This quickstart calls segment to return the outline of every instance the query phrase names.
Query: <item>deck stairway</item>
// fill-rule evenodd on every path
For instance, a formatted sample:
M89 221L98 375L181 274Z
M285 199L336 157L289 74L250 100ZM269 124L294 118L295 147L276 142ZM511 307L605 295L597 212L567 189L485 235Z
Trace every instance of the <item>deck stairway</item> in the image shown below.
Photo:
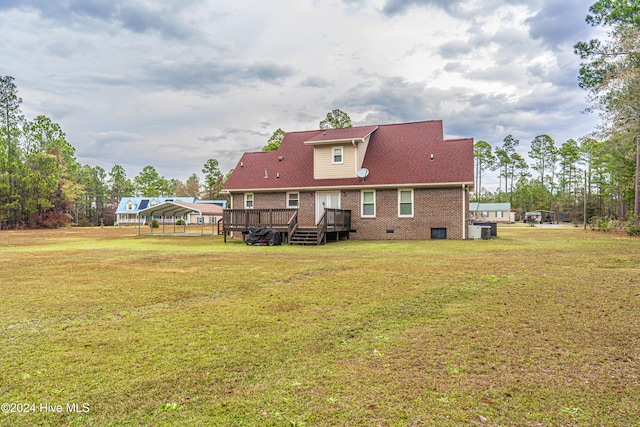
M318 231L317 227L299 227L295 232L289 239L289 244L310 245L318 245Z

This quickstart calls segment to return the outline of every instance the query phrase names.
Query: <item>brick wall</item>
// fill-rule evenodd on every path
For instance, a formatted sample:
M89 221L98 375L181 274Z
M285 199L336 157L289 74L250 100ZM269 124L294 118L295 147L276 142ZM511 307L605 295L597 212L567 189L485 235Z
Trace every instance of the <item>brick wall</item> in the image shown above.
M231 208L236 209L243 209L244 207L244 194L242 193L232 193L231 196Z
M254 193L254 208L259 209L279 209L286 208L286 193Z
M468 208L468 191L463 205L462 188L446 188L444 189L414 189L414 214L412 218L398 217L398 189L376 190L376 218L361 218L360 190L341 191L341 207L352 211L351 229L356 231L350 234L350 238L367 240L416 239L431 239L431 228L446 228L447 239L463 239L463 223L461 215L465 204ZM315 192L301 190L300 195L299 221L300 225L310 225L315 223ZM254 193L255 209L286 208L286 192L279 193ZM233 194L233 208L244 209L244 194ZM465 210L465 221L469 212Z
M315 225L315 192L307 191L303 191L299 193L299 202L300 206L298 210L298 221L300 225ZM278 209L287 208L286 203L287 197L285 192L279 192L275 193L254 193L254 209ZM244 193L232 193L233 209L244 209Z
M376 190L376 218L361 218L360 191L350 191L343 198L343 209L352 209L352 228L356 231L349 236L353 239L374 239L378 240L391 239L431 239L431 228L446 228L447 239L463 239L463 226L461 214L463 209L462 188L454 189L414 189L414 214L412 218L398 217L398 193L396 189Z
M286 207L286 193L254 193L254 209L280 209ZM234 209L244 209L244 193L232 193L232 205Z
M311 191L301 191L299 194L300 205L298 214L299 224L302 226L306 226L315 224L315 204L316 196L315 192Z

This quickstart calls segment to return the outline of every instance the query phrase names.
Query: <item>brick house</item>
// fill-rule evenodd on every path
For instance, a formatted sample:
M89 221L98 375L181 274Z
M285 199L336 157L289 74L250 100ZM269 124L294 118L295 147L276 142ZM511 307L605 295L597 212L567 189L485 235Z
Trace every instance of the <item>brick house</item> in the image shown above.
M295 132L286 133L278 150L270 152L250 152L243 155L225 184L224 191L230 194L231 204L225 215L226 231L245 231L248 226L257 225L281 229L285 238L292 238L303 230L320 229L324 221L325 232L336 232L335 238L372 239L429 239L433 238L466 239L469 214L469 192L474 185L473 139L444 140L442 121L418 122Z

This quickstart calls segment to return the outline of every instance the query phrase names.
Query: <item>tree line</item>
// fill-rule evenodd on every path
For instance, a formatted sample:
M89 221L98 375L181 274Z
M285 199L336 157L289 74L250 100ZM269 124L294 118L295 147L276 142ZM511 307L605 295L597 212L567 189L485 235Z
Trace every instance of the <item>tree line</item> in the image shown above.
M636 148L630 144L613 144L611 140L599 141L592 138L582 138L580 142L570 139L559 144L547 134L541 134L532 139L528 153L530 164L516 151L521 141L508 134L500 145L493 146L484 140L474 143L475 170L475 200L481 202L509 202L521 215L529 211L550 210L562 215L561 219L582 222L586 197L587 218L594 216L626 219L633 213L634 199L634 174L635 164L630 154ZM483 178L488 171L498 171L499 185L495 191L489 191L483 184Z
M42 114L31 120L25 118L20 109L21 100L13 76L0 77L0 229L39 228L49 228L75 224L83 226L100 225L112 225L115 220L115 212L120 200L129 196L154 197L188 197L211 200L225 200L229 197L221 192L231 171L223 175L217 159L208 159L202 167L202 180L195 172L184 182L174 179L168 179L160 175L154 166L146 166L133 178L128 177L124 168L116 163L109 172L100 166L80 165L75 156L75 148L68 142L61 126ZM332 110L320 124L320 128L341 127L351 127L351 121L347 114L339 110ZM262 150L268 151L277 149L284 136L283 129L277 129Z
M587 207L586 218L632 220L638 229L640 220L640 2L624 0L599 0L590 7L586 22L593 26L602 26L608 30L606 39L575 43L574 51L582 60L578 78L579 87L586 89L591 106L588 110L600 113L601 123L595 132L576 141L572 139L558 144L547 134L537 135L531 142L531 148L528 154L533 164L528 164L516 151L519 141L509 134L495 149L486 141L479 141L474 145L476 168L476 200L481 201L508 201L520 212L543 209L564 213L573 219L584 219L583 208ZM482 186L482 178L488 170L499 171L500 185L493 194Z
M592 110L600 112L601 126L591 135L558 143L546 134L537 135L531 142L528 163L517 151L519 140L509 135L496 147L485 141L475 142L475 200L480 201L508 201L521 213L533 210L554 210L575 221L584 219L584 205L587 217L640 220L640 3L635 0L599 0L590 7L586 20L588 24L608 29L607 39L576 43L573 50L582 60L578 78L578 85L587 91ZM98 166L79 165L75 157L75 150L59 126L44 115L29 121L20 112L21 101L12 77L0 78L0 228L39 227L61 226L71 222L89 224L112 223L118 200L128 195L161 196L188 196L218 200L227 175L220 173L217 160L209 159L203 166L204 182L194 173L185 183L160 176L153 166L147 166L133 179L128 178L123 168L117 164L108 172ZM347 114L333 109L320 124L320 128L351 127L351 121ZM499 187L492 193L483 186L482 179L488 170L498 171ZM283 129L277 129L262 150L276 150L284 135Z
M603 40L594 39L587 42L579 42L574 47L574 52L579 55L582 61L578 79L580 87L588 91L593 110L599 112L602 122L598 133L607 143L613 162L622 162L631 161L635 166L633 170L633 185L634 197L633 212L635 216L640 216L640 2L636 0L600 0L592 5L585 21L592 26L601 26L607 29L607 38Z
M153 166L146 166L133 178L128 177L124 168L116 163L109 172L99 166L81 165L75 157L75 149L68 141L60 126L44 115L28 121L19 109L22 102L12 76L0 77L0 229L35 228L47 228L64 226L72 223L80 225L112 225L115 219L115 212L121 198L129 196L162 197L189 197L221 200L227 197L220 193L229 174L223 174L216 159L208 159L202 169L203 181L194 173L185 182L161 176Z

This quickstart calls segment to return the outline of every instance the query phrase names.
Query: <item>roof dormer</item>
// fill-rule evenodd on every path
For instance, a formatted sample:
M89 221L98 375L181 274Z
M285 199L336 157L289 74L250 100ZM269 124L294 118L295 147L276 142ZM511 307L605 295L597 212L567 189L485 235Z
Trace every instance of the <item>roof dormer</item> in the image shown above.
M320 179L343 178L356 178L357 169L361 169L371 134L377 129L377 125L359 128L328 129L317 135L313 138L303 143L308 146L313 146L314 150L314 179Z

